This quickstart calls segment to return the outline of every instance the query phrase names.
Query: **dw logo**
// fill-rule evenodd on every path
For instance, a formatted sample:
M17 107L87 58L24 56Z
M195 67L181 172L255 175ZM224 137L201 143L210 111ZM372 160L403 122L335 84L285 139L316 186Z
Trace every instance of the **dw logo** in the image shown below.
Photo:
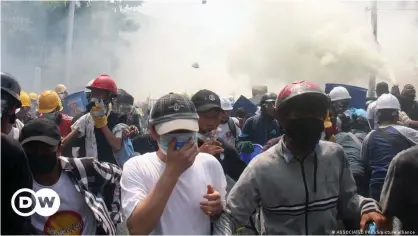
M12 207L15 213L21 216L25 217L33 215L35 212L40 215L46 217L50 216L54 214L59 210L60 204L60 198L58 194L54 190L46 188L40 189L35 193L32 189L23 188L16 191L12 197L11 202ZM16 206L16 199L18 199L18 206ZM20 210L26 210L23 212Z

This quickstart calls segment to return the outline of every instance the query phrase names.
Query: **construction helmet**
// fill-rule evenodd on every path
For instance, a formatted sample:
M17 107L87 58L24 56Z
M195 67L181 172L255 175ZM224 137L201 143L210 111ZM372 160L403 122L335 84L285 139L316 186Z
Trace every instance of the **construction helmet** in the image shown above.
M16 102L18 108L21 106L20 97L21 88L19 84L15 78L11 75L9 73L1 72L1 90L2 94L8 94L14 102Z
M329 105L329 99L327 95L323 92L321 88L317 85L307 81L298 81L287 85L282 89L277 98L275 106L277 111L287 107L288 102L298 97L301 97L309 95L311 99L315 99L315 102L318 102L318 104L324 104L327 108Z
M93 81L91 85L86 87L87 89L91 89L93 88L105 90L109 92L113 95L116 96L118 89L114 80L109 76L105 74L102 74Z
M390 94L383 94L377 99L376 104L376 110L386 109L401 110L400 104L399 101L394 95Z
M338 87L335 87L330 91L329 95L331 102L343 100L347 100L351 99L351 97L348 91L345 87L340 86L336 86Z
M50 113L54 111L58 106L60 112L63 108L61 102L61 100L57 93L51 90L47 90L43 92L42 93L39 97L38 106L38 112L41 113Z
M20 93L20 100L23 108L24 107L31 107L32 103L30 98L28 94L26 92L22 91Z
M55 92L58 94L66 92L67 89L65 85L61 84L58 84L55 89Z
M32 92L28 94L31 100L36 101L38 99L38 95L36 93Z

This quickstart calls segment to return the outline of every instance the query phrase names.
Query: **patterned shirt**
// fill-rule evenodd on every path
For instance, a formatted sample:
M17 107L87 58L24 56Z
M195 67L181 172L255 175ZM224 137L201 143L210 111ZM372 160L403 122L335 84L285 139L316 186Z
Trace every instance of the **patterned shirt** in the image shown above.
M116 225L122 222L120 191L121 191L120 182L122 171L118 166L105 162L100 162L91 157L79 158L68 158L60 156L60 158L62 169L68 173L72 180L77 191L81 193L96 218L97 224L96 234L116 235Z

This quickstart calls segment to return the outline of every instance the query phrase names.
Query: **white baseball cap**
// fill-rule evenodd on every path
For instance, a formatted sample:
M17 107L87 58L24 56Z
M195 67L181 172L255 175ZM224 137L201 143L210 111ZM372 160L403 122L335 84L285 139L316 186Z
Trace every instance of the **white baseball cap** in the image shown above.
M227 98L222 98L220 99L221 101L221 108L225 111L229 111L233 110L233 107L230 100Z

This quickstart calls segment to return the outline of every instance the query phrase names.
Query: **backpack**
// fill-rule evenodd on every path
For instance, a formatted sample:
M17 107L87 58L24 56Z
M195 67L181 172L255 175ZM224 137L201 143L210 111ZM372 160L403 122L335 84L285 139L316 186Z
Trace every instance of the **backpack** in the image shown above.
M235 139L237 136L237 131L236 126L234 120L230 117L228 120L228 126L231 132L231 133Z

